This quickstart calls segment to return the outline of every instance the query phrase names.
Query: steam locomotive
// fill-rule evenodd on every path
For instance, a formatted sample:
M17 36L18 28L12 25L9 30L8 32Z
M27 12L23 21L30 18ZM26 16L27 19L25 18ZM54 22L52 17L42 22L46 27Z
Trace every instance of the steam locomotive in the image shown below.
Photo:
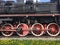
M0 33L1 31L2 35L7 36L11 36L14 32L18 34L20 36L25 36L29 34L33 34L35 36L40 36L46 33L47 34L51 36L58 36L60 33L60 0L54 0L50 2L47 2L43 3L45 2L40 3L36 2L37 3L33 3L33 1L28 1L30 0L26 1L26 3L16 3L13 1L5 1L7 2L3 1L0 1Z

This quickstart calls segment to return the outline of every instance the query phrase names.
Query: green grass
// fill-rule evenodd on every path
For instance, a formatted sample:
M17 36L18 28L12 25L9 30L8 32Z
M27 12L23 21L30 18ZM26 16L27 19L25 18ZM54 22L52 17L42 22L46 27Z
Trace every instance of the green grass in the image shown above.
M42 41L44 40L0 40L0 45L60 45L60 41L53 41L49 40L51 41L47 40Z

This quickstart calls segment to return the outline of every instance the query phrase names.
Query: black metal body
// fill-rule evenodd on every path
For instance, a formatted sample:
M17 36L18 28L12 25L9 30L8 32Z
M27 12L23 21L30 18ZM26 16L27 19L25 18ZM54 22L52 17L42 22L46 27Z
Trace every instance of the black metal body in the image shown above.
M18 13L20 14L25 13L23 14L27 13L31 13L29 14L34 13L32 14L36 13L34 14L38 13L42 14L41 13L47 14L56 13L60 13L60 9L58 8L60 8L59 4L60 6L60 1L59 0L55 1L55 0L54 1L43 3L35 3L28 1L25 3L16 3L13 1L6 1L8 2L1 1L0 6L0 11L1 15L2 13L6 14L4 13L13 14L11 13L16 14L14 13L18 14Z
M13 24L17 22L17 25L20 22L20 23L25 23L29 25L29 24L33 24L37 22L44 24L45 22L46 24L53 23L54 22L60 25L60 16L54 16L54 14L60 14L60 1L58 0L57 1L48 2L48 3L33 3L33 2L30 2L28 3L27 1L26 3L23 3L24 4L16 3L13 1L10 2L10 1L5 2L3 1L0 3L0 15L2 15L2 16L0 16L0 24L10 23ZM13 16L13 14L17 14L16 16ZM43 14L38 16L37 14ZM11 16L8 16L9 14L11 14ZM6 17L3 14L7 15ZM24 16L21 16L21 14L24 15ZM32 14L36 14L32 16ZM20 16L18 16L18 13ZM46 16L46 13L48 16ZM52 16L49 15L52 14ZM31 16L28 15L30 14ZM24 14L26 14L25 16ZM43 15L44 13L45 15ZM13 16L13 17L12 17ZM36 21L37 20L37 21ZM29 22L30 21L30 22Z

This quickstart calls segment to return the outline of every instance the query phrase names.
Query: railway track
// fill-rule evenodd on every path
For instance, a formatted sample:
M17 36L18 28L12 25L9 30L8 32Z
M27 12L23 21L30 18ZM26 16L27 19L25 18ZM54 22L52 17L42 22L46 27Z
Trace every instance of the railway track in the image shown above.
M15 34L9 37L7 37L0 35L0 40L52 40L52 41L56 40L60 40L60 35L56 37L52 37L47 35L39 36L41 37L36 37L32 35L28 35L24 37L20 37Z

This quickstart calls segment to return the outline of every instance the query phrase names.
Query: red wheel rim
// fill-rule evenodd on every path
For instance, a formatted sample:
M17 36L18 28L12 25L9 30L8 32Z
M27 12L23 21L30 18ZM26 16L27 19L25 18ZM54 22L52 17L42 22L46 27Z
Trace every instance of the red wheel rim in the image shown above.
M57 24L53 23L52 23L48 25L47 29L48 29L47 33L51 36L57 36L58 35L60 31L59 30L59 26Z
M14 33L11 31L7 31L10 30L13 28L11 24L6 24L1 28L6 31L2 31L2 34L5 36L10 36Z
M32 31L31 31L34 36L41 36L42 35L44 31L41 30L43 30L43 26L41 24L37 23L38 24L34 24L32 27Z
M28 28L28 26L27 25L22 23L23 24L19 24L17 27L17 28L21 28L22 30L21 31L17 31L17 34L20 36L25 36L29 33Z

